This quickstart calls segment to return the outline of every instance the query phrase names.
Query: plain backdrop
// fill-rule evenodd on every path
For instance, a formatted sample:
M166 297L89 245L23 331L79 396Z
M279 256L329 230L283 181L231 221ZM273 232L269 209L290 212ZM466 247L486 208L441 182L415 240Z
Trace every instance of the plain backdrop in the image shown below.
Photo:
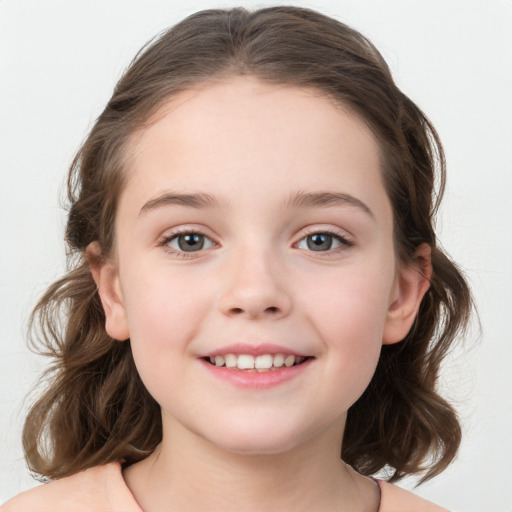
M314 8L356 27L374 42L386 58L400 87L427 113L439 131L447 152L448 178L446 197L438 219L441 243L465 271L472 286L480 314L482 335L474 329L463 347L455 351L445 367L441 387L459 407L464 427L464 441L456 462L439 477L415 490L418 494L460 512L511 512L512 404L511 382L512 344L510 321L512 314L512 278L510 258L512 243L512 0L374 0L296 1L291 4ZM26 323L30 311L41 292L62 273L65 265L63 235L65 212L61 206L66 171L76 149L109 98L116 81L138 49L155 34L193 12L203 8L235 6L260 7L276 2L143 0L0 0L0 502L35 484L24 465L20 436L26 405L25 398L46 362L26 349ZM402 485L411 488L415 480L407 480Z

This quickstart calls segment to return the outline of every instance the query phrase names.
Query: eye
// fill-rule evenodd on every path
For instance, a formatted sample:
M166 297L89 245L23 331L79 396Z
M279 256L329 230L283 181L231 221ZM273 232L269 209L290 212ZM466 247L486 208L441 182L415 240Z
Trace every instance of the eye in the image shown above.
M165 245L179 253L186 253L197 252L202 250L211 248L214 244L214 242L204 234L196 232L182 232L184 233L173 234L168 236L162 241L162 245Z
M324 252L343 247L349 247L353 244L342 236L331 232L317 232L308 235L299 241L297 247L301 249L305 249L316 252Z

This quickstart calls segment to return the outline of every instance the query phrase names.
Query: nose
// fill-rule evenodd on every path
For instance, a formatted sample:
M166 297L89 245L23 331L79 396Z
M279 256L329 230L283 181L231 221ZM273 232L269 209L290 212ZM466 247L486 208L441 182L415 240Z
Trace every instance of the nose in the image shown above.
M282 265L270 254L253 253L247 255L248 251L233 256L226 264L225 272L220 276L222 280L222 291L219 301L219 306L223 314L233 317L239 316L254 319L262 318L275 319L283 318L290 313L292 306L291 296L288 289L286 275Z

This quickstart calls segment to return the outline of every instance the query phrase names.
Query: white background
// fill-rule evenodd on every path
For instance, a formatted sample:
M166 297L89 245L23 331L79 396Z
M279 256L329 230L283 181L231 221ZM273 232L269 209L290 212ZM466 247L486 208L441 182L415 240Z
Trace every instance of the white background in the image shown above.
M459 511L511 512L512 400L510 372L512 353L510 318L512 314L512 278L510 258L512 251L512 0L380 0L296 1L291 4L314 8L356 27L374 42L387 59L401 88L426 112L440 132L448 157L448 188L439 223L441 241L450 254L464 268L473 287L483 328L480 340L474 332L463 350L457 350L446 366L442 387L458 404L463 418L465 438L458 459L444 474L415 491L422 496ZM25 412L24 398L45 363L29 353L25 344L25 326L31 308L42 291L63 272L64 265L63 231L65 215L60 203L66 171L74 153L111 94L113 86L137 50L153 35L194 11L205 8L241 5L255 8L273 3L153 0L0 0L0 503L16 493L36 484L28 475L23 462L20 433ZM403 484L411 488L413 480Z

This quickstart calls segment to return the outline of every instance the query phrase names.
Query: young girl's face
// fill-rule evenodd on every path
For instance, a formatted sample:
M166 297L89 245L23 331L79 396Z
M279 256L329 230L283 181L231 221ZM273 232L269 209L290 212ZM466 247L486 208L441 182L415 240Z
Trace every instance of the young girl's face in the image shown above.
M314 92L286 86L268 86L252 78L234 78L186 92L171 99L156 115L152 124L132 138L132 156L118 207L114 258L94 271L106 312L108 333L119 340L130 338L136 364L144 384L162 408L164 436L201 439L228 450L243 453L280 453L316 438L341 439L346 412L366 388L374 372L382 343L398 342L407 332L422 294L416 272L398 268L394 253L392 208L382 183L379 146L367 126L356 116ZM255 364L264 368L247 370Z

